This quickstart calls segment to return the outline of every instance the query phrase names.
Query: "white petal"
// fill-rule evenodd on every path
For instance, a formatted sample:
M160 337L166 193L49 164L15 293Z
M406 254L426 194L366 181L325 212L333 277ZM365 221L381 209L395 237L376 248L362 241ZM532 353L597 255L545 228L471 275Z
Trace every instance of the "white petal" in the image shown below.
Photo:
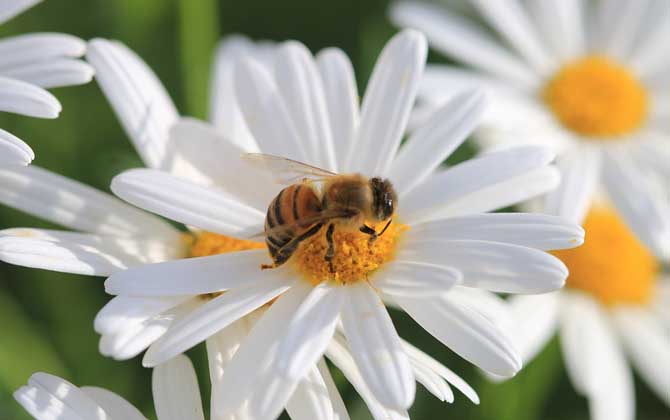
M421 182L441 164L471 133L479 121L484 109L484 95L479 91L469 91L456 96L436 111L430 119L412 134L405 145L401 148L390 169L389 175L399 196L402 198L404 194Z
M396 302L419 324L441 342L462 357L484 370L502 376L513 376L521 369L521 361L509 342L489 320L446 294L430 298L417 299L405 297L395 297Z
M630 356L632 363L652 389L666 404L670 406L670 367L670 337L662 324L651 312L638 308L620 308L615 313L615 321L624 344Z
M474 0L473 3L484 17L519 53L528 62L529 62L538 73L544 75L552 71L556 64L546 52L544 46L539 42L539 38L532 23L519 0L509 0L505 2L478 0Z
M19 165L24 166L29 164L34 159L35 155L31 148L17 137L4 130L0 129L0 166Z
M408 408L414 400L415 386L413 374L407 356L402 349L400 340L389 315L379 297L369 285L364 283L345 286L346 296L341 315L345 334L351 346L354 359L366 383L379 402L392 409L401 410Z
M611 324L603 308L591 298L581 293L563 293L562 301L560 337L567 370L575 388L589 399L592 419L597 420L621 420L634 418L634 392L631 372L627 365L620 345L617 341Z
M452 268L425 263L397 260L390 263L379 272L373 282L374 287L391 296L395 295L417 297L430 296L434 294L444 293L462 281L462 275L459 271Z
M410 112L413 105L424 68L427 54L427 43L422 33L414 30L404 30L393 37L386 45L378 58L367 86L361 109L361 118L354 147L351 148L346 167L352 171L377 176L386 175L405 131Z
M82 56L86 50L86 43L82 40L72 35L59 33L32 33L11 37L7 37L0 40L0 73L4 73L5 70L14 66L40 62L47 64L51 59L68 57L73 58Z
M640 78L646 81L653 79L655 75L663 73L667 75L667 71L670 66L670 58L667 53L666 41L670 36L670 25L668 25L668 19L670 19L670 8L666 2L657 2L658 8L654 11L657 16L657 24L652 25L648 25L648 31L638 42L636 48L632 52L628 64Z
M262 152L290 158L301 161L307 161L309 156L300 141L299 133L290 117L287 107L267 69L258 62L246 57L236 65L234 72L234 85L236 97L247 127L254 137L259 147Z
M218 188L199 185L158 170L146 169L133 169L116 176L112 181L111 188L116 195L132 204L170 219L205 230L234 237L245 237L262 231L262 225L265 219L264 213L241 202L235 197Z
M61 378L44 373L35 373L30 377L28 384L14 393L14 398L34 417L39 420L81 419L92 420L111 420L110 416L99 405L76 386Z
M561 173L561 183L555 190L547 194L544 205L546 213L556 215L575 223L581 224L592 204L595 191L599 184L601 169L600 160L601 156L599 150L595 148L579 147L563 154L557 158L556 165Z
M438 172L404 196L398 210L401 218L412 223L450 216L491 211L503 206L510 205L557 187L558 181L555 169L547 166L554 156L548 149L540 147L524 146L486 154L456 165L444 171Z
M670 308L667 304L670 298L670 275L666 274L661 274L657 280L657 284L654 293L654 298L652 304L653 309L670 332Z
M343 400L332 377L329 369L323 357L318 363L317 366L326 386L334 413L333 420L350 420L350 418Z
M179 118L175 107L160 81L147 65L133 52L122 44L102 39L95 39L89 42L86 57L88 61L95 69L97 81L141 158L148 167L155 168L169 169L171 165L171 151L166 148L169 127Z
M437 240L447 238L451 240L482 240L496 242L501 242L544 250L551 250L572 248L581 245L584 240L584 231L581 227L562 218L548 215L528 213L486 213L442 219L413 225L411 229L405 233L403 239L407 244L429 240Z
M409 244L398 253L398 259L409 261L417 261L454 268L462 273L462 285L480 288L492 291L506 293L544 293L558 289L563 286L568 275L567 267L557 258L545 252L531 248L498 242L470 240L426 240Z
M119 294L133 296L160 296L193 295L218 292L243 286L249 283L269 278L268 272L261 271L260 264L267 254L267 250L252 250L195 258L183 259L156 264L144 265L116 273L105 282L105 288L108 294Z
M41 88L25 82L18 80L0 76L0 112L9 112L33 117L44 118L56 118L62 109L60 104L56 98L49 92Z
M538 76L532 73L528 67L480 29L478 25L463 18L447 12L446 8L419 2L401 1L395 3L391 10L391 20L402 26L413 27L421 30L426 33L432 47L467 64L485 72L490 72L523 88L532 88L540 83Z
M237 351L235 356L225 370L220 385L221 389L226 390L215 407L219 415L231 414L236 412L246 404L251 418L275 418L282 410L298 382L281 379L272 368L272 363L276 363L277 350L279 339L285 334L288 321L311 288L305 283L299 281L295 286L279 297L261 317Z
M138 324L186 301L191 296L172 296L155 298L145 297L123 296L114 296L97 314L94 321L94 330L100 334L109 334L121 331L131 325Z
M363 378L343 337L336 335L336 339L330 342L327 352L328 358L339 368L365 402L372 415L375 420L409 420L409 416L406 410L395 411L378 402Z
M560 297L558 293L548 293L534 296L513 296L508 300L512 315L512 319L504 327L519 353L522 359L527 365L543 348L556 333L560 306Z
M584 29L584 23L585 3L581 0L564 0L560 1L534 1L528 2L529 12L533 14L534 22L538 31L543 34L546 41L561 60L568 60L582 54L586 47L586 35Z
M209 119L224 136L243 150L249 152L258 152L258 146L254 138L247 128L236 100L233 76L235 65L242 57L250 55L255 56L259 54L259 47L243 35L229 35L222 39L216 49L212 71L210 91L210 108Z
M14 0L10 1L4 2L0 5L0 24L4 23L20 13L42 1L43 0Z
M154 368L152 379L153 394L157 417L162 420L204 419L199 388L195 371L190 360L184 356L178 356L167 362Z
M341 417L336 417L328 394L328 390L325 381L316 365L308 365L307 373L297 386L286 406L286 410L292 420L311 420L315 419L332 420Z
M267 276L262 279L251 282L246 286L233 289L199 307L173 325L166 334L147 351L143 360L144 366L155 366L191 348L237 320L270 301L288 289L293 280L279 275Z
M102 388L85 386L87 387L81 387L81 390L102 407L107 414L113 419L134 420L144 420L146 419L138 409L117 394Z
M162 220L126 204L112 196L80 183L31 165L10 170L0 170L0 202L30 214L73 229L105 235L124 237L137 236L161 238L170 242L177 242L179 237L178 231Z
M277 50L274 62L274 70L275 82L285 104L286 108L301 139L300 143L307 153L308 161L316 166L333 171L337 169L333 141L323 83L312 55L304 45L296 41L288 41L281 45Z
M609 196L627 224L642 242L660 258L666 260L670 255L670 206L663 198L665 193L661 185L656 185L655 180L646 176L640 168L636 167L635 163L621 153L607 153L603 160L603 180Z
M269 204L278 192L278 187L271 177L254 167L244 162L241 158L243 150L223 137L219 129L192 118L182 118L170 128L171 143L176 149L178 155L191 165L192 170L198 171L206 177L209 184L218 186L244 202L264 212ZM185 177L180 172L179 177Z
M0 69L0 74L45 88L79 85L87 83L93 78L94 71L92 67L82 61L68 58L57 58L20 65L17 65L10 68Z
M346 173L350 171L345 165L349 152L354 144L356 132L359 122L359 98L354 71L350 60L342 50L335 48L327 48L318 53L316 59L323 83L330 121L331 137L333 142L336 160L339 172Z
M322 283L315 287L295 311L288 323L288 333L281 339L278 349L277 362L275 368L279 374L295 381L303 377L309 367L314 365L323 354L335 330L345 295L340 286Z
M479 404L480 400L477 394L463 379L434 359L422 351L403 340L403 347L408 356L413 363L421 365L437 374L460 391L475 404Z
M602 50L608 55L625 62L629 57L633 46L637 38L637 34L641 24L644 22L644 16L652 0L639 0L633 3L625 1L613 2L615 11L607 21L601 22L601 37L595 47Z
M512 323L513 320L508 301L497 294L489 291L463 286L456 286L449 291L449 295L452 299L464 305L488 319L491 323L498 327L502 328L505 323Z

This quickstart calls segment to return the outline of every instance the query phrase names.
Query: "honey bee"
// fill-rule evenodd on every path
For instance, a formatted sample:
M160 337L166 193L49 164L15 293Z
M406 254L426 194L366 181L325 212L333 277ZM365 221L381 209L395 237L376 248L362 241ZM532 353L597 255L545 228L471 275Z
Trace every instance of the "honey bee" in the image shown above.
M397 195L390 181L378 177L368 178L360 174L339 174L286 158L266 154L250 153L242 156L247 162L271 172L278 182L289 186L281 190L268 206L264 229L265 240L273 261L272 265L261 265L263 269L279 267L291 257L301 242L316 234L325 226L328 248L324 258L329 265L330 271L334 272L332 261L335 253L333 235L336 225L339 229L358 230L370 236L369 245L373 245L378 236L382 235L390 225L397 202ZM374 223L388 221L382 231L378 233L371 227L367 225L366 220ZM317 188L316 183L322 183L321 188Z

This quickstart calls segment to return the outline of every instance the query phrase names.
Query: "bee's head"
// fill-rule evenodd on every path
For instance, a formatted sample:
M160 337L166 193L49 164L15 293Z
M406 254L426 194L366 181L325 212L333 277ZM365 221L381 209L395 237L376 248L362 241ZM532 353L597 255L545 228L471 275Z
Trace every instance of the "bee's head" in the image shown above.
M393 215L397 201L397 195L390 181L386 179L382 179L378 177L370 178L370 183L373 198L372 209L374 217L379 221L384 221L389 219Z

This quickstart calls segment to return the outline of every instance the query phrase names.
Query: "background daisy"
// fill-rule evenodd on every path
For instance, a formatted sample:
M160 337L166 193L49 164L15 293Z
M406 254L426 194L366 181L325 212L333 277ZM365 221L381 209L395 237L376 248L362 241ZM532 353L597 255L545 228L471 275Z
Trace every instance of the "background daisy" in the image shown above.
M43 88L47 88L83 84L91 80L93 73L91 67L76 58L82 56L85 51L85 43L74 36L56 33L35 33L0 39L0 112L7 112L41 118L56 118L60 112L61 106L57 99ZM26 165L34 159L34 154L28 145L7 131L0 129L0 166L13 165ZM17 0L0 2L0 25L27 9L40 2L40 0Z

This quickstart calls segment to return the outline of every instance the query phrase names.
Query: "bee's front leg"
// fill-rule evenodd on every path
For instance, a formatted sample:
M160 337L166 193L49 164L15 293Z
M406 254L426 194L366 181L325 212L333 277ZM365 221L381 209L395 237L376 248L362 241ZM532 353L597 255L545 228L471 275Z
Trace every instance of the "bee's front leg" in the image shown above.
M361 232L370 235L369 242L369 246L372 246L376 240L378 236L377 232L372 228L364 224L359 229Z
M334 224L330 224L326 232L326 238L328 245L327 251L325 255L325 259L328 263L331 274L335 272L332 260L334 257L334 241L333 243Z

